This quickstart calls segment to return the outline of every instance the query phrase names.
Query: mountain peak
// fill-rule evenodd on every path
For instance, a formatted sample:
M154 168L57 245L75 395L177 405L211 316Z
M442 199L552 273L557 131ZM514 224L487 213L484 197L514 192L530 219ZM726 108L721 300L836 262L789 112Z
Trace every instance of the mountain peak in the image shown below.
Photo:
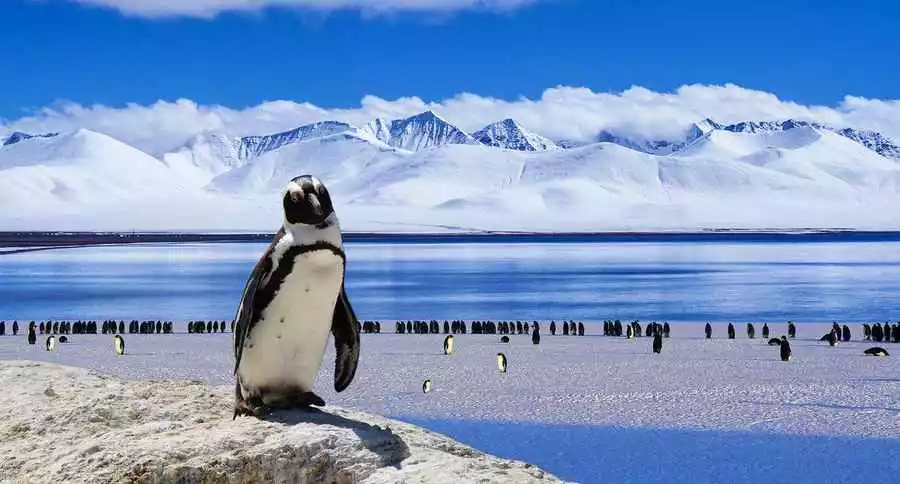
M36 134L32 134L19 131L14 131L4 138L1 139L0 146L6 146L14 144L28 139L37 138L47 138L54 137L60 134L56 132L50 133Z
M389 123L385 123L379 120L367 126L369 132L378 131L382 136L375 135L390 146L411 151L418 151L447 144L479 144L474 138L442 118L436 113L430 109L421 113L402 119L394 120Z
M510 118L506 119L490 124L473 134L473 138L484 145L520 151L543 151L561 149L553 141L524 129L518 122Z

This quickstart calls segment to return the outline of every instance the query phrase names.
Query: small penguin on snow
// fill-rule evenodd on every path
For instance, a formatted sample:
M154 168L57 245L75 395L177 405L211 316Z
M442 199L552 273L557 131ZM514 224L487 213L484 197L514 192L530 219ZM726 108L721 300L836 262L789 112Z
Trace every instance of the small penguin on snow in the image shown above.
M45 343L45 347L46 351L52 351L54 348L56 344L56 340L55 336L51 335L46 338Z
M786 336L783 335L781 338L780 351L780 355L781 361L788 362L791 360L792 354L791 348Z
M443 345L443 350L445 355L450 355L453 353L454 345L454 340L453 335L447 335L444 340Z
M706 339L711 339L712 332L712 328L709 322L707 322L705 326L705 335Z
M505 373L507 372L507 359L504 353L500 352L501 353L497 353L497 365L500 372Z
M360 347L359 323L345 290L346 257L342 245L342 234L329 192L318 178L304 174L290 180L282 196L283 224L254 268L246 283L237 312L234 336L235 384L234 419L240 415L259 417L276 408L304 408L310 405L324 406L325 401L312 390L331 332L335 347L334 390L341 393L353 381L358 363Z
M60 336L59 341L59 343L67 343L68 341L68 340L67 336Z
M540 335L539 330L536 326L533 330L532 335L532 342L535 346L536 345L540 344Z
M865 349L864 354L874 356L889 356L889 354L884 348L878 347L872 347L872 348Z
M772 338L768 340L768 345L773 346L780 346L782 340L778 338Z
M432 387L432 382L430 379L426 379L423 383L422 388L423 393L428 393L431 391Z
M35 326L33 322L29 325L28 332L27 341L29 345L33 345L36 344L36 341Z
M652 346L653 348L653 352L657 354L661 353L661 351L663 343L662 334L658 332L657 332L654 337Z
M125 353L125 343L124 339L121 335L117 334L113 337L114 341L114 346L116 354L120 356Z
M501 336L500 341L502 343L509 343L510 341L509 337L505 335L503 336Z

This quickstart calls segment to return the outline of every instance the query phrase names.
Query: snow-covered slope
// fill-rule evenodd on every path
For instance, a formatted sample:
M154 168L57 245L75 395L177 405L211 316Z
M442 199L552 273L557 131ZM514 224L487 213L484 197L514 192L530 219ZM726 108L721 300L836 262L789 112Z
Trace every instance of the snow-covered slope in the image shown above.
M501 121L490 124L471 135L478 141L484 145L520 151L544 151L560 149L553 141L529 131L524 128L512 119L508 118Z
M751 122L723 125L708 119L689 126L680 140L658 141L610 132L600 133L601 142L563 147L526 130L510 119L494 123L470 136L430 111L397 121L376 120L360 128L341 122L320 122L273 135L241 137L207 132L183 147L156 158L105 135L85 130L46 137L21 137L0 149L0 223L12 229L64 229L73 226L106 230L150 228L268 230L281 219L277 197L286 180L303 172L317 175L329 186L347 230L397 230L402 227L454 226L470 230L588 230L821 227L900 228L900 192L900 160L891 156L896 147L882 135L799 121Z

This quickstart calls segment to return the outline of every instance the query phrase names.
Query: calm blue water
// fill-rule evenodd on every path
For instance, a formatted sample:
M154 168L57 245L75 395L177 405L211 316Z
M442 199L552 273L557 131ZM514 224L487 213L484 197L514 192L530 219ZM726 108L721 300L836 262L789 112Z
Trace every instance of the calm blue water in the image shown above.
M861 241L755 240L737 236L733 238L592 242L588 239L573 241L440 242L408 241L402 243L348 242L348 292L359 316L364 319L451 318L563 319L601 320L609 318L680 321L855 321L897 319L900 315L900 240ZM232 319L246 278L266 244L259 243L228 243L220 244L165 244L75 248L0 255L0 319L99 318Z

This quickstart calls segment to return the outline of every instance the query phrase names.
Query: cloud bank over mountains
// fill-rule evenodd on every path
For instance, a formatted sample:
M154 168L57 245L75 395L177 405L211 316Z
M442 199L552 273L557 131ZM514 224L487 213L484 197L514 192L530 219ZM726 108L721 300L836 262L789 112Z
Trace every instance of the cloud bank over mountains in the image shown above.
M463 92L447 99L428 101L413 96L389 100L373 95L366 95L357 107L341 109L318 106L305 102L278 100L238 109L219 105L201 105L189 99L161 100L149 105L129 104L124 106L84 105L63 101L16 119L0 120L0 137L15 131L31 133L62 132L84 128L105 133L151 154L161 154L181 146L201 133L220 132L243 136L284 131L319 121L334 120L361 126L376 118L399 119L431 109L454 122L456 126L471 133L497 120L512 118L533 131L554 140L568 140L578 143L588 142L604 131L611 131L637 139L675 139L683 137L691 124L709 117L721 123L737 123L748 120L773 121L788 119L812 121L833 126L875 131L894 139L900 139L900 100L883 100L849 96L835 106L810 106L782 100L773 94L732 85L684 85L673 92L657 92L638 86L616 93L594 92L587 88L560 86L546 89L539 98L500 99Z
M444 12L468 9L497 10L507 10L535 3L539 0L70 0L68 1L89 6L112 8L124 14L145 17L189 17L210 18L224 12L253 12L275 7L326 11L333 10L358 10L368 13L384 13L401 11L418 12Z

